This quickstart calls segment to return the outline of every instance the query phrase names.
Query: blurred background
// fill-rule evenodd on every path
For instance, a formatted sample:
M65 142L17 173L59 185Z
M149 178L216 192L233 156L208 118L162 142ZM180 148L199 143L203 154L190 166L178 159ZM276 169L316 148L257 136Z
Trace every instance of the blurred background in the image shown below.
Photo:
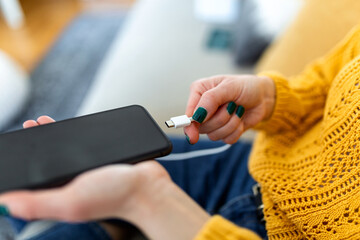
M2 16L0 19L0 48L14 58L26 71L30 72L40 60L63 30L75 17L85 11L99 11L122 10L127 11L134 4L135 0L62 0L58 1L54 0L27 0L15 1L11 0L9 1L3 1L2 8ZM11 4L5 2L18 2Z
M357 24L360 1L352 0L192 0L0 0L0 133L22 128L22 122L45 114L59 120L133 104L143 105L167 133L182 134L181 130L168 130L163 123L171 117L184 114L190 84L197 79L218 74L233 74L256 73L267 70L277 70L288 76L299 73L304 66L313 59L322 55L344 36L347 31Z
M27 119L34 119L43 114L49 115L58 120L138 103L146 107L162 127L164 122L168 117L184 114L190 83L196 79L217 74L253 73L254 64L273 39L283 31L296 15L302 4L302 0L253 0L76 0L0 0L0 131L4 132L21 128L22 122Z
M48 115L59 120L134 104L143 105L168 134L182 134L182 130L167 129L163 123L171 117L184 114L190 84L197 79L218 74L252 74L270 70L278 71L287 76L297 75L312 60L323 55L330 49L353 27L359 23L360 1L356 0L135 0L0 0L0 133L22 128L23 121L36 118L41 115ZM13 233L4 220L0 218L0 239L13 239ZM251 132L243 137L251 140L253 136Z

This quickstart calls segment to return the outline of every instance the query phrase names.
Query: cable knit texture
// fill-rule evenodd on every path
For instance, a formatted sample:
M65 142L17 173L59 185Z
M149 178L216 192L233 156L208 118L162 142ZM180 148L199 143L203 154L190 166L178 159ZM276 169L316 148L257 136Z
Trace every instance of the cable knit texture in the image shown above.
M249 239L256 240L261 240L261 238L250 230L243 228L239 227L218 215L216 215L210 219L203 228L202 230L194 240L204 240L202 239L211 240L217 240L221 239L226 240L245 240Z
M275 80L277 94L276 105L272 118L261 126L263 131L258 138L252 153L249 165L252 175L262 186L264 209L269 239L360 239L360 151L360 103L360 57L360 28L357 27L333 50L328 55L309 66L301 75L288 80L275 73L264 73Z
M257 126L261 131L254 145L249 164L250 171L253 176L261 185L266 223L269 239L360 239L360 102L360 27L357 27L339 44L328 55L308 66L302 74L288 80L276 73L263 73L276 81L276 103L274 111L270 120ZM228 229L223 225L230 224L215 218L210 224L206 224L197 239L214 239L208 233ZM220 235L216 239L234 239L225 237L232 234L228 230L224 230L225 235ZM253 239L249 234L248 239Z

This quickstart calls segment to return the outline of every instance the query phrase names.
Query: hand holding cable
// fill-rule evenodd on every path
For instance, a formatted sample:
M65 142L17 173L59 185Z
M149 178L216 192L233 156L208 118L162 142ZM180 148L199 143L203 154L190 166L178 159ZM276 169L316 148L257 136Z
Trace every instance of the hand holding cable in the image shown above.
M191 86L190 93L186 110L186 116L191 116L194 121L191 125L185 127L184 131L190 143L194 144L199 140L199 134L207 134L211 140L222 140L226 143L232 144L237 141L244 131L269 118L275 105L275 85L272 79L266 77L251 75L227 75L225 76L216 76L195 81Z

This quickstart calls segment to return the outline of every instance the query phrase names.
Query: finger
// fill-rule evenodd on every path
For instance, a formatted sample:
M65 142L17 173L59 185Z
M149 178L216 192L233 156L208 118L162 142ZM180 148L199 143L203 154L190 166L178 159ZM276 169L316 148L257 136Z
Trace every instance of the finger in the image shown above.
M193 115L196 107L203 93L207 91L209 87L213 84L210 84L213 78L209 78L207 79L201 79L197 81L193 82L193 83L190 88L190 94L188 100L187 107L185 113L189 117ZM189 126L184 128L184 133L186 137L190 144L194 144L198 141L199 137L199 128L200 124L195 122L194 122Z
M196 110L193 116L194 120L200 123L206 122L208 120L215 114L220 106L231 101L236 101L239 94L239 91L232 89L231 82L221 82L220 84L213 88L203 93L196 108Z
M184 133L188 139L186 140L188 140L190 144L194 144L198 142L199 138L199 130L200 124L196 122L193 122L191 125L184 128Z
M230 135L224 138L223 141L228 144L232 144L236 143L244 132L245 131L243 122L241 122L237 129L233 131Z
M205 86L202 81L197 81L193 83L190 88L190 92L189 96L185 113L188 116L192 116L198 103L200 99L202 94L207 90Z
M218 76L214 76L198 80L192 83L191 87L190 88L190 92L189 99L187 104L186 113L188 116L192 116L194 113L198 104L200 99L204 93L220 84L227 76L220 75Z
M34 192L30 191L21 191L9 193L0 196L0 204L4 205L8 208L11 215L12 216L28 220L41 219L73 220L71 215L69 213L69 206L72 206L69 202L69 197L63 193L64 189L55 189L53 190L47 190Z
M215 76L205 79L199 80L193 83L190 90L190 94L186 110L186 115L189 116L193 116L194 113L204 93L208 92L210 89L214 88L220 84L226 77L227 76ZM199 138L199 130L200 124L194 123L193 123L188 127L184 128L184 132L187 137L189 138L191 143L193 144L197 142Z
M55 120L48 116L41 116L37 119L37 123L40 125L48 124L51 123L55 122Z
M28 120L23 123L23 128L29 128L39 126L39 125L36 121L32 120Z
M215 131L208 133L208 135L209 139L215 141L222 140L234 133L235 131L239 131L239 125L240 127L241 120L237 115L233 115L228 123L220 128L215 130Z
M218 110L211 119L204 123L200 125L199 132L202 133L208 133L212 132L221 127L227 124L235 110L236 106L237 105L233 102L228 103L230 104L225 104L221 107Z

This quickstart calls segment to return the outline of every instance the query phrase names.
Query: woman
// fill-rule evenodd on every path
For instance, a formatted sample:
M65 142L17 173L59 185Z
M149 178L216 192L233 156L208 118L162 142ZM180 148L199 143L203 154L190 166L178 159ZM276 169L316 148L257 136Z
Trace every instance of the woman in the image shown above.
M358 119L360 119L360 57L360 28L357 27L335 48L326 56L308 66L302 74L288 80L276 73L265 73L260 76L218 76L197 81L192 85L186 114L198 121L185 129L185 134L191 144L198 143L199 133L207 134L211 140L222 140L227 143L235 143L245 130L254 127L261 131L252 150L249 166L251 174L261 187L263 207L267 234L270 239L334 238L355 239L360 238L360 172L359 168L360 152L358 147L360 138ZM8 193L0 196L0 202L8 207L12 215L29 220L47 218L73 222L114 218L119 218L134 224L151 239L258 239L264 234L260 228L251 230L245 226L237 226L213 212L213 218L177 186L171 180L164 168L155 161L149 161L132 166L108 166L85 173L63 188L33 192L25 191ZM41 124L51 122L49 118L42 118L37 121ZM25 122L26 127L38 125L36 121ZM169 168L171 176L176 175L176 170ZM240 106L234 115L234 103ZM241 176L237 175L230 178L234 181ZM231 205L235 198L224 203ZM225 191L228 185L223 185L221 191ZM201 176L203 169L196 169ZM246 111L242 117L243 107Z

